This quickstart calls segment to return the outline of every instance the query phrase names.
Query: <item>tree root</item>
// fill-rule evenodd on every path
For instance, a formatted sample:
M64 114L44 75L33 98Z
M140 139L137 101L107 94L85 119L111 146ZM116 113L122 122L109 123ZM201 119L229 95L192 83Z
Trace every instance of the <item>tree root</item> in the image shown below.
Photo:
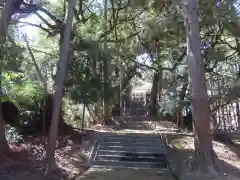
M220 179L225 180L224 174L222 171L222 164L220 160L218 158L214 150L213 150L209 152L195 151L195 153L194 158L192 162L185 172L183 172L180 179L183 180L212 180L216 179L218 180Z
M192 165L191 169L193 172L198 171L202 172L203 173L207 173L212 171L213 172L221 172L221 163L213 149L209 152L195 151L194 159Z

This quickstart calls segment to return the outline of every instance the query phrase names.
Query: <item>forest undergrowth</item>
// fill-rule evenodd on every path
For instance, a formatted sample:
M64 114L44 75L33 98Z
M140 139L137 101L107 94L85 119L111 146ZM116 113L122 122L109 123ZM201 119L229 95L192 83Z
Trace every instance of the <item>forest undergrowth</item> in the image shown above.
M42 179L51 180L70 179L79 174L83 173L87 169L83 165L87 163L89 153L89 149L86 149L86 145L91 140L87 139L84 139L84 143L82 143L82 137L80 133L75 133L73 134L65 134L59 137L58 141L55 155L56 165L57 165L53 173L48 174L44 175L46 152L47 138L46 136L38 137L30 137L24 138L24 142L17 144L10 144L11 152L7 156L3 157L3 161L0 165L0 179L3 180L8 179L15 180Z

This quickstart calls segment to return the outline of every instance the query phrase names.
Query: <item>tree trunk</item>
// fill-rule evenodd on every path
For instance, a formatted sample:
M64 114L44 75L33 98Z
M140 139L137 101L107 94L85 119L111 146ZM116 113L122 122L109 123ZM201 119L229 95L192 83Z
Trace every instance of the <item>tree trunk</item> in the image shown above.
M0 32L0 45L2 46L5 42L8 29L11 19L11 18L14 13L14 8L17 1L18 0L7 0L1 14L0 21L0 27L1 25Z
M237 99L236 104L236 110L237 122L239 128L240 126L240 113L239 102Z
M15 1L13 0L7 0L1 14L0 21L0 58L2 62L2 60L4 56L4 52L2 50L6 40L6 37L11 18L14 13L14 6ZM9 148L8 144L6 140L5 133L4 123L3 119L1 97L0 100L0 148L0 156L9 150ZM0 66L0 93L2 93L2 63Z
M76 0L69 0L68 3L68 13L67 22L65 26L64 35L64 40L61 45L60 50L59 70L56 79L56 88L54 96L54 104L53 109L51 126L49 134L49 141L47 151L47 165L45 171L46 174L50 168L51 171L51 166L54 162L54 155L59 126L59 122L61 106L62 95L63 93L64 83L66 71L66 67L68 59L68 55L70 44L70 38L74 13L74 9L73 9L75 6Z
M83 108L82 118L81 125L81 132L83 136L84 127L85 117L85 115L86 104L84 101Z
M218 170L215 162L217 158L213 149L212 140L213 138L210 129L210 118L209 105L204 71L203 60L201 56L200 35L200 31L198 17L196 8L197 4L196 0L184 0L184 22L186 31L187 41L187 53L189 72L189 82L191 91L192 105L192 109L194 121L194 133L195 155L194 162L192 167L194 172L198 171L199 172L208 173L212 170Z
M159 71L158 86L157 90L158 92L158 102L161 102L162 89L163 77L163 71L161 67Z
M182 128L183 128L183 123L182 110L182 106L181 102L184 101L186 94L186 93L188 86L188 82L187 82L183 84L179 95L180 104L176 109L174 113L174 118L176 118L177 122L176 124Z
M104 88L104 94L103 92L104 96L104 123L108 123L109 115L109 106L108 89L108 61L106 57L104 57L103 68L103 76L104 86L103 90ZM104 13L105 29L107 29L107 20L108 4L108 0L104 0ZM104 50L108 49L107 48L107 36L105 36L104 39Z
M153 76L152 85L150 97L150 101L149 114L151 116L155 116L157 113L156 105L157 101L158 86L159 74L160 74L159 72L155 72Z
M222 119L221 117L223 123L224 129L225 132L227 127L226 121L224 109L226 107L223 106L219 108L221 109L221 115ZM222 92L221 83L225 83L224 82L220 82L220 80L218 77L218 94L221 95L225 92Z
M82 145L84 142L84 131L85 117L86 103L84 102L83 106L83 110L81 122L81 136L82 140L81 138L82 141Z
M93 59L92 57L91 65L92 73L92 77L96 78L97 74L97 69L96 65L97 67L96 57L94 57Z
M28 40L27 35L23 35L25 36L23 37L25 42L30 56L33 64L35 68L37 76L38 79L44 89L44 96L47 96L48 96L48 89L47 80L45 78L38 65L35 57L33 52L32 51ZM46 118L46 113L45 109L46 105L46 101L45 97L44 97L44 101L41 107L41 108L45 110L41 111L41 116L42 114L41 118L42 124L42 132L44 135L47 131L46 127L47 123L46 120L45 116ZM48 120L50 120L49 118Z
M4 154L9 151L9 147L5 136L5 131L3 118L2 109L2 104L0 101L0 148L1 146L0 151L0 157Z

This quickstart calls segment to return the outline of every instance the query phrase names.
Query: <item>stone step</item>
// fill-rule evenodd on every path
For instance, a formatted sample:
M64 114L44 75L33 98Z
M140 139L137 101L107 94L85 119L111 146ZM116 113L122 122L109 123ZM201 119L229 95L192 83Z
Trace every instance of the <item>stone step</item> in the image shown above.
M131 141L134 140L139 141L140 139L140 141L144 140L148 141L151 140L155 141L153 140L162 140L161 137L157 136L153 137L155 136L150 137L152 136L145 136L147 137L141 136L131 136L125 135L127 136L122 135L116 136L110 136L107 135L99 137L99 140L103 139L107 140L110 139L108 140L113 140L117 139L116 140L120 139L120 140L122 139Z
M163 148L162 151L156 152L144 151L140 152L142 151L135 152L129 151L122 151L106 150L100 150L98 151L98 155L104 156L105 155L119 155L128 153L128 154L132 153L130 154L135 154L137 153L140 157L144 157L155 156L153 157L165 156L165 152Z
M162 149L163 147L163 145L159 143L151 144L146 143L146 144L129 143L113 144L109 144L111 143L110 141L108 145L107 143L102 143L98 146L101 148L104 147L108 147L114 149L129 148L133 149L137 148L150 149L148 148L153 149Z
M147 111L136 111L134 112L130 112L130 115L146 115Z
M159 140L153 141L131 141L125 140L127 141L121 140L123 141L99 141L99 143L101 143L105 145L106 146L118 145L123 146L154 146L163 147L162 143L163 142Z
M97 160L99 161L95 161L93 165L96 166L101 166L107 168L107 167L111 168L116 167L121 168L119 167L125 168L123 167L127 168L129 167L138 168L156 168L167 169L167 163L163 161L161 162L137 162L121 161L106 161L106 160L104 161L100 160L102 161Z
M96 152L93 163L93 166L108 168L134 168L147 169L152 168L163 169L167 169L166 156L166 152L163 140L162 141L161 136L154 134L135 134L137 133L117 134L109 133L101 133L100 134L96 148Z
M166 161L166 158L164 154L162 154L162 156L155 157L153 156L146 157L140 156L135 156L134 154L131 156L126 156L126 154L118 155L100 155L100 154L95 157L95 160L104 160L125 161L142 162L157 162ZM130 155L130 154L131 153L127 154Z
M143 127L148 128L150 127L150 124L141 123L137 124L130 124L126 123L127 127L130 128L130 127L135 129L139 127Z
M132 125L141 124L148 124L150 122L148 121L142 121L144 120L140 121L134 121L133 120L125 122L128 124L134 124Z
M131 135L131 133L123 134L117 134L111 135L111 133L102 133L100 137L101 138L112 138L110 139L116 138L120 138L131 139L129 138L134 139L140 139L138 138L146 139L153 138L160 139L160 136L158 135L153 134L151 135L144 135L140 133L139 133L136 135L132 133Z
M164 148L158 148L160 147L155 148L151 147L131 147L115 146L104 146L103 144L98 147L98 151L103 150L111 150L120 151L118 150L125 151L140 152L159 152L161 151L162 153Z
M113 137L116 136L123 136L138 137L159 137L159 135L153 134L145 134L145 135L142 133L132 133L128 132L122 133L121 132L117 133L113 133L113 134L112 136L109 132L105 132L101 135L104 136L109 136Z
M105 136L103 135L116 136L132 136L136 137L134 136L140 137L138 136L145 137L150 137L148 136L153 137L151 136L159 137L159 135L154 134L150 134L136 133L117 133L105 132L101 132L101 135Z
M146 139L136 139L138 138L133 139L119 138L103 138L98 140L100 141L98 142L105 143L114 143L118 144L123 143L134 143L143 144L147 143L151 144L156 143L162 144L164 142L160 139L150 139L152 138Z
M129 146L136 145L148 146L152 145L156 146L156 145L160 147L163 147L163 142L160 140L150 140L152 139L146 140L138 140L122 139L101 139L103 140L99 140L100 145L101 144L110 145L131 145Z
M132 124L126 124L126 125L129 129L133 128L134 129L143 127L146 128L150 128L150 125L148 124L136 124L138 125Z
M127 121L126 119L126 122L131 124L132 122L132 124L147 123L153 122L155 121L150 121L149 118L148 118L145 116L139 116L141 117L137 117L133 118L133 117L128 119ZM136 121L139 119L141 121ZM135 120L132 120L133 119Z
M150 123L143 120L139 121L137 121L131 120L131 122L129 121L124 122L129 125L141 125L148 124Z
M102 139L98 139L100 140L97 142L104 144L116 144L114 145L123 144L135 144L133 143L138 144L147 145L151 144L151 145L155 144L162 145L164 142L159 139L128 139L120 138L122 139L118 138L114 139L115 138L106 138Z
M161 137L138 137L122 136L117 136L111 137L105 136L107 137L103 137L99 138L99 140L103 140L105 142L110 140L111 141L131 141L135 142L134 141L138 142L147 141L161 141L163 140L159 138Z

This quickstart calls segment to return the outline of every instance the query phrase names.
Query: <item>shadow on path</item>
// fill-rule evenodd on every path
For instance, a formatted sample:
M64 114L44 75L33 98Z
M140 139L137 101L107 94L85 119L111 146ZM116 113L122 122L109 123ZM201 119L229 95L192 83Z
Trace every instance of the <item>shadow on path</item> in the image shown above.
M142 170L144 169L139 170L135 169L107 169L101 168L103 169L97 168L98 169L91 168L82 176L75 178L74 180L119 180L135 180L133 179L140 180L172 180L170 175L167 173L158 171L153 169L147 170Z

